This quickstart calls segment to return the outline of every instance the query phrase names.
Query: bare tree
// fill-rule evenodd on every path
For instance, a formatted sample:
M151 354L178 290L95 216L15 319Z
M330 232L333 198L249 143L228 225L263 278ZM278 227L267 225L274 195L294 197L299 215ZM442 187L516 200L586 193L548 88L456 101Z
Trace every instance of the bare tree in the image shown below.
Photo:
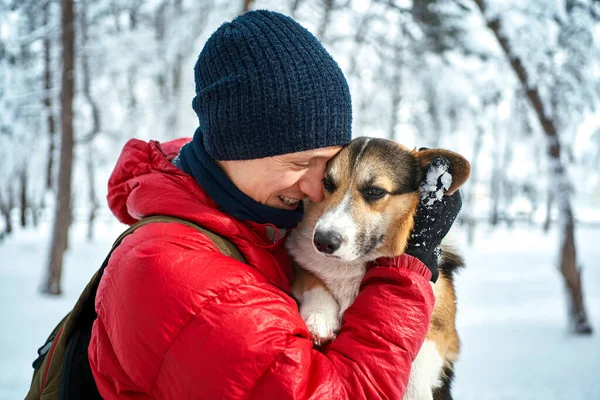
M29 207L27 188L28 182L27 168L23 167L20 173L20 194L19 198L20 202L20 223L21 227L27 227L27 217L26 219L27 210Z
M471 165L471 172L469 180L469 184L466 191L464 205L462 213L462 218L467 228L467 241L469 245L473 245L475 238L475 231L477 223L475 217L474 206L474 195L479 175L479 165L478 161L483 145L483 138L485 131L483 126L477 126L477 133L474 139L473 150L472 157L470 161Z
M157 42L159 51L162 51L165 47L165 41L167 38L166 31L167 33L167 10L169 5L168 1L163 0L156 9L154 16L155 39ZM161 69L156 72L156 81L160 94L161 98L168 99L167 74L164 70ZM131 95L136 96L133 92Z
M514 220L512 213L508 212L513 202L515 192L513 183L507 177L507 166L511 163L513 154L514 138L509 138L505 128L500 127L498 112L501 96L498 92L494 105L495 113L492 117L492 130L494 134L496 143L492 151L492 171L490 181L490 196L491 200L489 216L489 224L496 227L503 218L508 227L512 227ZM504 204L504 216L500 213L502 201Z
M302 0L293 0L290 9L290 15L294 18L296 17L296 13L300 5L301 1Z
M402 69L404 65L404 38L406 34L405 29L405 25L401 22L400 30L401 34L396 35L393 51L393 67L392 78L390 84L393 89L391 91L391 99L390 121L388 137L392 140L396 140L396 129L399 122L399 114L402 97Z
M547 192L546 201L546 212L544 221L543 225L543 229L544 233L548 233L550 230L552 223L552 210L554 205L552 189L548 188Z
M322 19L318 29L317 36L320 40L324 41L327 30L331 23L331 19L335 3L335 0L323 0L322 5L323 8Z
M46 175L46 189L52 189L53 185L53 175L55 151L56 133L52 100L52 74L51 51L52 42L49 34L45 34L43 41L44 65L44 90L43 103L45 109L49 143L47 168ZM42 10L43 14L43 22L44 26L49 26L52 0L44 1Z
M86 169L88 180L89 211L88 218L88 230L87 235L89 241L93 239L94 226L97 212L100 205L96 191L95 179L94 148L94 140L101 131L101 122L100 109L91 92L91 77L89 57L88 53L85 49L88 42L88 17L85 9L86 3L84 3L79 12L81 46L82 50L80 55L82 76L82 91L83 95L90 107L92 116L92 126L89 132L84 139L87 147L86 164Z
M503 163L501 150L505 147L498 143L493 146L492 155L492 168L490 180L490 203L489 224L495 227L498 223L500 218L500 207L501 191L503 184L506 171L505 164ZM500 95L498 92L492 101L491 109L493 114L490 119L492 132L497 142L504 142L507 146L510 141L506 136L506 132L499 128L499 119L498 114Z
M487 25L497 39L500 46L521 84L525 93L533 108L548 142L547 153L550 179L555 201L558 207L561 233L559 268L563 276L567 290L567 296L569 316L569 326L571 331L576 334L592 334L592 328L588 320L585 306L581 281L581 272L576 261L576 250L574 234L574 221L571 203L571 185L561 158L561 146L557 124L542 99L538 86L530 80L526 68L521 59L515 52L507 36L503 33L501 19L496 16L490 19L486 19L486 0L474 0L480 10Z
M61 124L61 139L57 198L47 278L42 290L49 294L57 295L61 293L61 281L63 256L67 248L69 228L72 220L71 200L72 170L74 146L73 121L73 111L75 60L75 33L74 0L61 0L61 25L62 35L61 39L62 55L61 88L60 102L61 106L60 120Z
M3 235L12 233L13 230L11 218L11 211L13 207L12 191L12 187L9 183L6 196L2 195L2 192L0 192L0 212L4 219L4 230L2 233Z
M87 238L89 241L93 240L94 234L94 227L98 210L100 205L95 188L96 184L94 158L94 147L92 141L87 145L86 166L88 181L88 196L89 206L88 223Z
M242 13L249 11L251 6L254 1L255 0L243 0L242 10L241 14Z
M184 64L185 52L183 47L179 46L175 51L173 61L170 67L170 72L171 82L168 94L170 98L167 115L165 120L166 124L166 131L171 130L178 133L179 127L179 108L175 106L176 100L180 94L181 90L182 74L182 67ZM184 13L183 4L181 0L177 0L173 5L173 14L174 18L180 18Z
M137 79L139 67L136 63L132 63L127 69L127 83L128 103L127 105L130 118L134 119L137 117L133 114L137 111L138 102L135 93L137 83ZM129 27L130 31L134 31L138 28L138 24L140 19L140 9L142 5L140 1L135 2L130 4L128 9L129 15Z

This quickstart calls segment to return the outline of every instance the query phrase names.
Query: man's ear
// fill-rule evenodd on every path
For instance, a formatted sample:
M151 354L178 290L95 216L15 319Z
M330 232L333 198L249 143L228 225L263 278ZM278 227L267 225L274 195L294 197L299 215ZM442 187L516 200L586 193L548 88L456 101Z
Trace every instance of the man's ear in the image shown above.
M445 195L451 195L461 186L466 182L470 175L470 164L464 157L452 151L440 149L426 149L418 151L413 150L413 155L415 156L422 171L425 171L436 157L445 157L451 164L449 172L452 176L452 183Z

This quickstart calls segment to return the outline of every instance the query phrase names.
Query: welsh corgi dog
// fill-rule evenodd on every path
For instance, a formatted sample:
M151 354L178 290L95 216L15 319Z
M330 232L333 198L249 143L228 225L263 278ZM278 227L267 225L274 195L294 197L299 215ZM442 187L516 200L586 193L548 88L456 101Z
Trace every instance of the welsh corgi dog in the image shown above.
M300 305L299 310L317 345L333 340L340 327L343 314L356 298L368 263L380 257L394 257L404 252L413 226L413 218L420 200L419 185L425 171L435 157L444 156L450 163L451 182L445 194L451 195L469 178L470 166L467 160L456 153L441 149L411 150L391 140L361 137L355 139L330 161L323 181L325 198L321 203L305 203L305 215L296 229L292 231L286 245L296 264L296 275L292 290ZM456 330L456 297L453 281L453 273L464 264L457 252L448 246L442 245L442 255L439 261L440 277L432 286L436 301L426 340L412 366L409 382L404 400L451 399L450 388L454 374L453 368L459 353L459 337Z

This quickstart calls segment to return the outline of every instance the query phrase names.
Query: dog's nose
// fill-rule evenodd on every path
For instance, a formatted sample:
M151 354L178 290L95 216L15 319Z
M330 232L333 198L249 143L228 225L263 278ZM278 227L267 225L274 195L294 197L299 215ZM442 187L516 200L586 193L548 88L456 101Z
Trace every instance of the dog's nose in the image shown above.
M314 236L314 243L318 251L327 254L331 254L340 248L342 241L342 237L340 234L331 231L327 232L317 231Z

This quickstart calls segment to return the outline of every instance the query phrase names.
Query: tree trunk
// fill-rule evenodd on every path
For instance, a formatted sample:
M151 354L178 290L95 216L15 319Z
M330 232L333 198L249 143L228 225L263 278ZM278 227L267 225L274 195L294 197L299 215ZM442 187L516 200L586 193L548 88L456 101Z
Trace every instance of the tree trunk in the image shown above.
M513 142L509 140L507 132L504 136L504 144L502 164L501 175L502 192L504 193L505 203L505 215L507 227L512 228L514 225L514 215L509 212L512 204L513 204L515 195L515 186L511 180L507 179L507 170L512 161L513 155Z
M168 109L167 116L165 119L165 132L169 132L173 135L176 136L179 131L179 116L180 110L178 106L180 97L182 78L182 67L184 64L184 55L186 52L180 45L174 55L174 60L170 68L171 69L170 73L171 81L169 97L165 99ZM173 5L173 12L174 18L178 18L182 16L184 12L182 0L178 0Z
M28 203L27 188L27 170L25 166L24 166L21 172L20 177L20 221L21 227L25 228L27 224L27 210L29 207Z
M321 3L323 3L323 16L317 32L317 38L322 41L324 41L327 30L331 23L331 18L334 4L334 0L325 0Z
M32 202L31 205L31 221L34 228L38 228L39 226L39 219L42 207L38 203Z
M243 0L242 11L241 13L245 13L245 12L249 11L249 10L251 6L254 1L255 0Z
M128 111L130 118L136 118L133 113L136 111L138 104L137 98L135 93L137 84L138 66L134 64L129 66L127 70L127 88L128 98L127 105ZM129 9L130 23L130 31L134 31L137 30L139 9L140 3L134 5ZM82 23L88 24L86 20L82 17ZM85 40L87 41L87 37Z
M137 98L135 92L136 90L138 69L137 66L130 66L127 71L127 92L128 96L127 107L129 115L133 116L135 111L137 110L138 104Z
M402 98L401 90L402 88L402 81L403 55L404 25L401 26L402 35L397 35L394 44L394 70L391 85L392 87L390 103L391 107L390 114L391 112L390 119L389 132L388 137L392 140L396 139L395 131L399 122L399 111Z
M5 221L5 224L3 233L8 234L12 233L13 230L10 216L12 205L12 193L11 186L9 183L7 193L7 197L2 196L2 194L0 191L0 211Z
M90 208L88 218L88 224L87 239L92 242L94 235L94 226L98 208L99 208L99 202L96 194L95 187L95 172L93 160L93 147L91 142L88 147L88 153L86 163L87 167L89 198L88 200L90 204L89 205Z
M492 171L490 181L490 204L489 225L496 227L500 221L500 216L501 204L504 203L504 215L507 215L508 204L505 194L503 190L505 181L506 171L508 165L505 161L506 149L510 143L507 132L499 127L499 93L489 98L488 104L493 113L490 117L492 124L491 130L494 137L494 142L492 154ZM503 197L505 201L502 202Z
M514 185L507 180L503 180L503 189L505 201L505 221L507 228L512 229L514 226L514 221L515 219L513 213L509 212L512 205L514 201Z
M354 35L354 47L350 54L350 59L348 71L347 75L352 77L357 75L358 61L360 57L360 49L363 43L365 42L368 31L369 32L371 25L371 21L373 21L374 17L368 10L367 12L363 14Z
M56 133L51 93L52 89L52 76L51 53L51 39L47 33L43 40L44 64L44 98L43 102L46 115L46 119L48 134L49 145L48 152L48 158L46 174L46 189L51 190L53 186L53 175L55 151ZM50 19L50 0L46 0L43 4L43 22L44 26L48 26Z
M509 40L502 32L501 21L497 16L487 21L486 16L486 5L485 0L474 0L478 6L488 26L498 41L500 46L517 76L530 102L534 109L548 142L547 152L549 171L549 177L559 212L560 223L559 227L562 238L560 245L560 264L559 269L563 276L567 290L569 329L576 334L592 334L592 329L588 319L584 302L580 271L576 263L576 250L574 234L574 221L571 204L571 186L561 159L561 148L559 136L555 121L550 117L548 111L545 107L538 88L530 81L526 70L519 56L514 53L510 45Z
M442 121L441 112L439 102L439 95L434 84L431 82L427 82L425 94L428 105L428 109L431 120L431 124L432 128L430 134L427 135L427 142L431 148L440 148L441 137L444 136L445 125Z
M502 165L501 156L500 138L496 137L496 143L493 148L492 155L493 162L492 167L492 171L490 181L491 186L490 189L490 212L489 221L490 225L495 227L499 222L499 213L502 183L504 174L503 170L507 165ZM499 135L500 131L497 125L497 114L494 119L493 130L493 135Z
M294 18L296 17L296 13L300 5L301 1L302 0L293 0L290 9L290 15Z
M88 180L88 196L89 208L87 237L89 241L93 240L94 232L94 225L99 202L96 193L94 155L94 146L93 142L100 132L101 128L100 108L94 99L91 92L91 81L92 81L88 55L85 50L80 53L82 79L83 83L82 88L83 95L90 107L92 112L92 127L90 131L86 136L87 140L86 169ZM80 35L82 47L84 50L88 42L88 22L86 10L87 2L84 2L79 14L80 18ZM137 9L132 9L130 17L132 22L132 26L135 25Z
M552 191L549 187L547 191L546 213L543 228L544 233L548 233L550 231L551 225L552 216L553 200L553 195Z
M465 222L467 229L467 241L470 246L474 245L476 224L473 205L474 201L474 189L477 183L478 175L478 163L477 161L482 148L484 131L483 127L478 127L473 149L473 155L471 159L471 172L468 189L466 195L465 203L467 207L463 214L463 219Z
M71 223L71 186L74 139L73 130L74 65L75 37L74 0L61 0L61 10L62 16L61 23L62 35L61 39L62 51L62 68L60 101L61 107L60 121L61 125L61 139L59 169L57 198L49 265L46 282L42 290L49 294L57 295L61 293L61 282L63 255L67 248L69 227Z
M500 183L499 172L495 165L491 177L491 190L490 199L491 203L490 208L489 224L494 227L498 225L499 219L499 214L500 192Z
M166 28L167 24L166 17L166 13L168 6L168 1L164 0L158 5L154 14L155 41L157 42L157 48L160 53L166 52L165 45ZM161 99L167 99L169 95L168 91L166 74L163 69L158 69L155 77ZM135 79L136 76L130 75L131 79Z

